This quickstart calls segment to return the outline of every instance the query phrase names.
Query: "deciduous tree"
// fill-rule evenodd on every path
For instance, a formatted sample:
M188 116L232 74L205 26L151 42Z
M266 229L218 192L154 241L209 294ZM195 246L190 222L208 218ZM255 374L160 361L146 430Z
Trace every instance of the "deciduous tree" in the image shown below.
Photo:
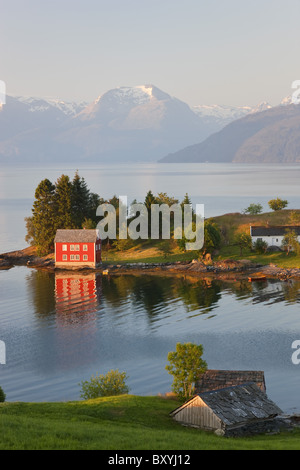
M259 204L252 203L243 211L245 214L256 215L261 213L263 209L263 207L262 205L258 203Z
M273 199L268 202L269 207L274 211L278 211L283 209L288 206L288 202L289 201L285 200L279 198L275 198L277 199Z
M199 379L200 375L206 371L207 367L207 363L202 359L203 351L203 346L194 344L195 343L177 343L176 347L176 351L168 353L168 360L170 364L166 365L166 371L174 377L172 386L172 390L180 397L186 400L193 396L195 382Z

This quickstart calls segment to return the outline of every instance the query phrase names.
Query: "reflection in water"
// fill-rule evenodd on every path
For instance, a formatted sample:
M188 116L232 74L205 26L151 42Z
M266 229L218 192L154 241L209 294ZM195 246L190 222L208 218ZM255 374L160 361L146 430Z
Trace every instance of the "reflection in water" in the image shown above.
M112 315L127 315L130 306L131 313L143 310L147 315L149 324L166 314L174 304L182 304L186 313L193 312L197 315L217 314L217 309L223 296L228 294L233 296L238 300L251 299L253 304L270 304L284 302L291 304L296 304L300 302L300 282L293 281L285 282L271 280L262 283L258 282L250 283L244 280L237 280L229 283L218 280L190 278L183 276L172 277L125 275L103 276L99 274L92 273L84 275L80 273L51 273L40 271L32 271L27 278L27 283L37 319L57 315L57 323L61 325L76 324L83 326L97 321L98 316L104 313L107 307Z
M46 317L56 312L56 305L54 293L55 287L55 278L53 274L43 271L36 270L38 271L31 271L30 275L26 276L27 285L31 296L34 307L35 313L38 318Z
M256 284L253 290L253 303L262 303L262 302L270 304L284 302L292 304L299 303L300 301L300 283L292 280L286 282L282 282L270 281L266 283L256 283Z
M55 273L55 293L57 320L60 325L76 323L81 324L86 324L96 320L96 313L98 309L100 301L101 283L101 276L98 276L94 273L84 275L76 273Z
M300 385L298 370L291 362L291 342L300 337L300 320L299 315L300 283L272 280L262 283L236 279L229 282L187 276L133 275L122 275L104 276L100 274L56 273L21 268L8 272L7 286L16 281L17 289L3 289L0 323L2 338L8 346L9 365L2 372L2 380L10 400L38 401L78 399L78 383L96 373L118 368L129 373L131 393L143 394L162 393L170 389L170 378L165 369L168 352L174 348L177 342L191 341L203 344L206 360L210 368L256 369L265 371L270 395L276 401L278 397L285 403L287 392L290 404L298 403L298 392ZM27 292L23 288L25 275ZM11 303L12 291L16 301ZM9 300L12 309L6 308Z
M175 292L183 301L188 311L201 310L201 313L208 313L215 309L216 306L221 297L221 286L219 282L214 281L210 279L202 279L192 283L188 280L184 279L181 282L176 284L176 288Z
M94 352L94 346L97 342L97 313L99 309L101 298L101 276L91 273L85 275L74 272L55 273L56 324L56 335L55 340L56 358L56 362L60 367L66 370L73 368L76 363L77 366L84 365L88 365L93 358Z

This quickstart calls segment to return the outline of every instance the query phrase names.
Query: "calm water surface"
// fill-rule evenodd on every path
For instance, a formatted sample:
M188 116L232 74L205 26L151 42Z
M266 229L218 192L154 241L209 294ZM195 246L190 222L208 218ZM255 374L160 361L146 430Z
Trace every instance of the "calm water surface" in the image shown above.
M17 267L7 271L0 271L0 316L1 338L7 345L7 364L0 366L0 382L7 395L7 401L55 401L79 399L80 390L79 381L88 379L97 372L104 373L113 368L128 372L131 393L145 395L163 393L170 390L172 379L165 370L168 352L175 349L176 342L191 341L204 344L204 357L210 368L231 369L252 369L265 371L268 395L286 412L300 410L300 366L292 364L292 342L300 337L300 283L284 283L272 281L254 284L239 281L228 283L206 280L188 279L183 276L169 277L142 275L105 276L91 274L87 276L54 274L23 267Z
M98 372L104 373L114 367L127 372L132 393L146 395L170 391L172 379L165 370L168 352L175 349L176 342L193 341L204 345L204 357L210 368L265 370L268 395L285 411L300 411L300 367L292 363L292 341L300 339L299 284L274 282L264 284L230 283L194 281L180 277L169 278L144 276L104 277L64 277L18 266L8 271L0 271L0 340L5 341L7 352L7 363L0 366L0 384L7 395L7 400L50 401L78 399L80 391L79 382ZM128 196L128 203L135 199L142 201L150 188L154 193L165 192L181 200L187 191L194 204L204 204L206 217L231 212L240 212L252 202L260 202L268 211L268 200L277 196L289 200L289 208L300 208L300 195L299 190L300 166L285 167L274 165L263 166L222 164L159 165L154 164L124 165L117 166L79 167L79 174L84 177L90 189L107 199L115 194ZM0 170L0 252L24 248L25 226L23 217L30 216L36 186L43 178L49 178L54 183L63 172L73 178L76 168L62 167L58 168L21 168Z

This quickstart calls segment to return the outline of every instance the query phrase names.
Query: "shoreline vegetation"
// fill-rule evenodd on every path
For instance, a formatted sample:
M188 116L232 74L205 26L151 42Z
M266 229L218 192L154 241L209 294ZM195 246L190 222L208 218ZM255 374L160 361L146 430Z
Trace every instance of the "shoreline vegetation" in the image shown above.
M31 267L56 270L54 259L54 240L58 229L94 229L101 224L108 228L112 224L113 230L104 231L111 238L102 237L102 266L98 268L60 268L60 270L68 270L119 273L141 272L180 273L202 276L244 276L259 271L258 276L279 277L286 279L300 276L300 244L292 227L300 224L300 210L287 209L288 201L279 198L268 201L271 212L262 213L262 204L252 204L241 213L233 213L204 219L204 243L201 249L188 251L189 235L197 233L197 217L190 198L187 192L182 201L162 192L154 195L150 189L142 202L133 201L129 207L125 207L122 198L115 195L107 200L89 190L86 181L76 172L72 181L67 175L61 175L54 184L48 178L40 182L35 191L35 198L32 209L32 216L25 218L27 233L24 240L31 246L25 249L0 255L0 269L8 269L15 265L25 265ZM283 240L283 248L271 251L265 241L259 240L253 244L250 234L250 225L277 226L287 226L291 227ZM165 216L152 217L153 206L164 209L168 217L168 238L165 232ZM134 234L140 236L124 239L124 216L128 235L132 224L135 228ZM190 217L186 222L185 217L187 206L190 211ZM104 216L106 212L112 213L112 217ZM182 236L178 238L178 227ZM135 208L137 203L139 208L136 213ZM181 225L177 223L180 215Z
M46 256L42 257L37 256L35 247L29 247L24 249L0 254L0 270L5 270L17 266L26 266L30 268L41 269L56 272L80 272L84 275L92 272L112 275L117 274L140 274L179 275L196 276L201 278L206 277L223 280L246 280L250 277L256 278L263 277L271 279L277 279L285 281L291 279L300 279L300 267L296 267L295 259L299 259L297 255L290 254L288 258L285 253L268 254L252 259L246 257L239 259L236 257L220 259L206 261L193 258L193 252L184 257L173 255L173 259L167 261L162 257L152 256L152 259L147 257L143 257L143 251L139 250L139 257L136 258L122 259L122 252L118 252L118 257L113 260L114 256L108 257L103 262L101 266L96 268L85 267L75 268L55 268L54 254L50 254ZM275 264L273 260L277 260L280 264ZM144 255L147 256L148 253L146 249ZM281 266L280 260L284 261Z
M52 271L67 271L94 272L114 274L130 274L145 273L150 274L173 275L177 274L220 279L247 279L251 274L284 280L300 278L300 254L295 251L258 252L250 246L241 246L237 241L237 234L249 234L250 225L291 225L295 224L295 218L300 220L300 210L294 210L282 209L282 210L252 215L243 213L233 213L211 218L209 222L217 226L221 236L221 242L218 247L206 248L206 251L184 251L174 239L166 240L127 240L125 245L120 244L118 240L103 244L102 255L102 265L97 268L82 267L78 268L55 268L54 252L41 256L38 252L37 247L33 245L23 249L0 254L0 269L9 269L15 266L24 266Z

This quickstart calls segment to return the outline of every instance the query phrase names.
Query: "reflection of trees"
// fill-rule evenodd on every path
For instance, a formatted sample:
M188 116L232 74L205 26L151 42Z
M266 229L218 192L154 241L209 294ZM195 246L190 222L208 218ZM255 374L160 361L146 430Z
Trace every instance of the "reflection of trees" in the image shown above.
M175 293L182 299L188 310L202 309L203 313L207 313L213 310L218 302L221 298L221 290L222 288L220 283L215 281L201 279L195 283L191 283L185 279L180 279L181 281L176 283Z
M253 284L246 279L242 279L238 281L236 281L226 286L226 289L231 293L235 295L238 300L241 300L252 297L253 293Z
M168 278L158 277L149 278L145 281L142 277L139 277L134 287L132 294L133 302L138 305L142 304L150 316L154 316L157 311L161 312L161 309L166 305L169 298L174 296L171 295L171 290L172 280Z
M300 283L295 281L291 280L287 282L269 280L266 285L266 283L261 284L257 283L253 286L253 303L260 303L262 302L271 304L283 302L292 303L300 303Z
M30 293L36 316L45 317L49 315L55 314L56 310L55 291L55 279L53 274L48 272L37 270L33 270L26 278L27 287Z
M151 317L161 313L171 300L181 299L188 310L202 309L205 311L211 311L221 298L222 283L206 280L199 280L195 283L181 277L172 277L146 276L113 276L103 280L103 295L106 301L115 306L119 306L127 298L131 300L134 306L138 307L142 306Z
M51 315L57 315L68 323L77 323L84 324L93 317L95 321L101 305L105 310L105 303L109 308L110 315L115 311L124 312L130 303L133 311L144 309L150 320L162 315L170 313L170 306L173 301L181 301L188 312L197 310L204 314L213 311L216 307L224 293L235 296L238 300L249 299L254 303L274 303L281 302L300 303L300 282L293 281L285 282L275 280L261 283L250 283L246 280L238 280L234 282L223 282L219 280L198 279L185 277L158 276L144 275L124 275L108 276L96 275L94 280L83 282L79 274L78 287L74 288L74 284L68 280L68 276L61 281L65 286L58 296L57 283L55 279L55 274L37 270L30 273L27 277L27 285L36 316L41 319Z
M106 301L116 307L121 305L128 298L136 306L142 305L150 316L155 315L155 310L159 308L161 310L166 303L170 296L171 291L172 279L170 278L151 276L133 276L128 275L124 276L114 276L107 278L103 277L103 295Z
M291 303L300 303L300 283L291 281L292 282L284 282L282 286L283 287L284 297L286 302Z
M118 308L129 296L131 292L135 282L135 276L102 276L102 285L103 297L105 301Z

